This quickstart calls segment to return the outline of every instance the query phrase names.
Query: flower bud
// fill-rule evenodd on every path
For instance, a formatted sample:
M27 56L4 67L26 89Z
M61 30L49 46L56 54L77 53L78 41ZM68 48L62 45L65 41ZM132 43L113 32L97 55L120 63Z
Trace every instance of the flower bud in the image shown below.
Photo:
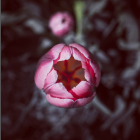
M72 29L73 25L73 20L71 16L66 12L59 12L57 13L51 17L49 24L49 26L51 29L54 35L61 37L65 35Z

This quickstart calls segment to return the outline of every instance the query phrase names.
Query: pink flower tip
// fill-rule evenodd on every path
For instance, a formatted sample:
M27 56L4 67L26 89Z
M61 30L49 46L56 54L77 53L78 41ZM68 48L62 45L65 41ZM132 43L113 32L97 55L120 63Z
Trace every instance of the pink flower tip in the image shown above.
M61 37L67 34L72 29L73 25L73 20L70 14L66 12L59 12L55 14L51 17L51 18L49 22L49 26L52 31L54 35Z
M36 86L40 89L42 89L46 94L47 101L54 105L60 107L71 108L84 106L85 105L92 101L96 93L95 91L95 87L97 87L100 81L100 78L101 74L99 66L97 62L93 56L87 49L82 46L74 43L67 46L64 44L60 44L56 45L47 53L40 59L35 75L35 80Z

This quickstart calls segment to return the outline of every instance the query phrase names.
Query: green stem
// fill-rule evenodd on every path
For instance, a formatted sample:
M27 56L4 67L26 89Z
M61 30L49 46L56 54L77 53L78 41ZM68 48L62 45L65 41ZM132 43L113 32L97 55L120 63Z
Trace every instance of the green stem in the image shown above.
M76 19L77 28L76 33L76 42L80 44L82 40L82 24L83 14L84 2L82 1L77 0L76 2L75 0L74 7L74 8Z

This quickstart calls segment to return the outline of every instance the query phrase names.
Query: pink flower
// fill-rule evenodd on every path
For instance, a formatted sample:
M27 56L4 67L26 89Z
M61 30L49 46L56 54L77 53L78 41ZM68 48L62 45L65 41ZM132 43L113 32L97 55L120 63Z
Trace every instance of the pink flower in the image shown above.
M71 45L67 46L64 44L59 44L54 46L51 50L42 57L39 62L38 65L35 76L35 81L36 85L39 89L43 89L43 91L47 94L46 97L48 101L49 102L54 105L60 107L71 108L83 106L90 102L94 97L96 93L95 92L94 88L98 86L100 79L100 70L99 66L97 62L89 51L82 46L78 44L69 44Z
M73 25L73 20L71 16L66 12L63 13L59 12L57 13L51 17L49 24L49 26L51 29L53 33L54 35L55 33L55 35L60 37L65 35L66 34L72 29Z

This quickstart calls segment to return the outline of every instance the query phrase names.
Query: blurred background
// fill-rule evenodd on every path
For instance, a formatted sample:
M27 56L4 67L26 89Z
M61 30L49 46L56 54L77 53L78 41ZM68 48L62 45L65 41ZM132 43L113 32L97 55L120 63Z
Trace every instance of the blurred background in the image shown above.
M34 83L34 76L37 63L40 57L56 44L61 43L69 44L70 43L77 42L76 39L77 30L79 22L76 21L77 17L75 9L75 0L2 0L1 3L1 52L2 56L1 63L1 77L2 85L1 94L2 98L1 121L2 131L1 129L2 140L71 140L101 140L105 139L110 140L140 140L140 0L90 0L80 1L83 5L83 12L81 24L81 41L79 43L85 46L96 58L100 65L102 75L100 83L96 90L99 101L95 106L94 100L84 107L73 109L58 108L48 103L43 92L37 89ZM66 11L70 13L75 21L74 22L74 29L68 34L61 38L54 36L48 26L48 23L51 16L58 11Z

